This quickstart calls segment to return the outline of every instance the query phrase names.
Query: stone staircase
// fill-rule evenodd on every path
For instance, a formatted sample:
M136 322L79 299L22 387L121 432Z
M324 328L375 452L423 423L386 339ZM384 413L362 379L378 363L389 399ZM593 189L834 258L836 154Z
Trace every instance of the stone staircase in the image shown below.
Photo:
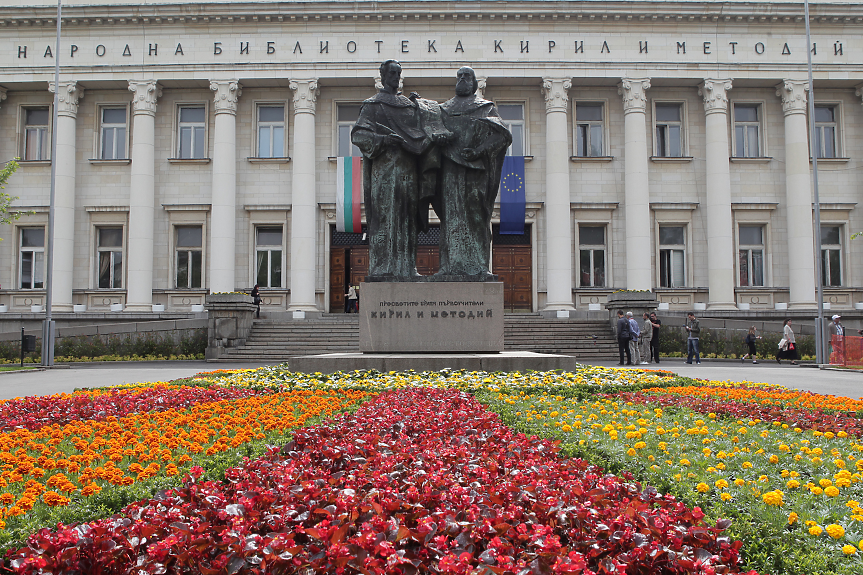
M325 314L321 319L294 321L255 320L250 334L244 347L226 349L219 361L255 361L278 362L296 356L329 353L342 353L359 352L359 315L345 314ZM545 319L539 314L506 314L504 324L505 349L572 355L582 359L616 359L617 347L613 332L607 321L595 320L569 320Z

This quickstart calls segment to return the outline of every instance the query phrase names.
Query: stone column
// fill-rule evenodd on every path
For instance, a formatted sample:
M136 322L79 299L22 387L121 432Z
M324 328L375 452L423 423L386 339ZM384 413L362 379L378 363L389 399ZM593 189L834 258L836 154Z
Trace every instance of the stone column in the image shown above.
M303 317L305 311L317 311L315 295L316 273L316 224L317 220L316 199L316 156L315 117L318 88L317 78L309 79L291 80L290 87L293 91L294 126L293 131L290 266L290 284L291 294L289 310L295 312L295 317Z
M55 184L55 200L52 289L52 312L72 312L73 272L74 268L76 157L76 122L78 107L78 101L83 95L83 88L79 87L75 81L59 83L58 117L56 131ZM52 80L49 84L49 89L52 93L56 90Z
M646 92L650 87L650 80L646 78L622 78L617 91L623 97L624 115L624 136L625 140L624 159L625 174L624 181L624 210L626 234L626 290L652 290L651 265L652 259L650 238L651 218L649 205L648 156L646 121Z
M547 256L546 261L546 287L547 293L546 310L568 311L574 309L572 301L572 247L570 197L570 148L567 116L568 92L572 85L570 78L543 78L542 89L546 104L546 178L545 211Z
M789 309L816 308L812 195L807 126L807 104L806 93L809 89L808 82L800 80L785 80L776 87L776 95L781 97L785 121L785 135L786 205L790 296Z
M215 122L212 167L212 198L210 236L210 270L209 287L211 293L234 291L236 285L235 268L237 211L236 206L236 119L237 103L242 91L241 85L235 80L210 81L210 89L215 92L214 104Z
M127 295L126 312L148 312L152 310L154 231L155 199L155 116L158 99L161 95L161 88L155 80L143 81L129 80L129 90L133 93L132 108L132 129L129 225L127 248Z
M734 291L735 279L734 251L728 137L727 98L726 93L733 86L730 79L708 79L699 86L699 95L703 95L706 118L706 182L708 269L708 309L723 310L737 310Z

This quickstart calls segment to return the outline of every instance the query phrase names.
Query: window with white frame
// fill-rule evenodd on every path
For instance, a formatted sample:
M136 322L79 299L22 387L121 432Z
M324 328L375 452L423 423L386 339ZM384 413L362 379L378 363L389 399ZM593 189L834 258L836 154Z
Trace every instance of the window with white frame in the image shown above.
M761 130L762 113L760 104L735 103L733 107L734 137L734 157L743 158L756 158L762 156Z
M738 247L739 285L743 287L756 286L765 286L764 279L765 275L764 268L765 257L764 240L764 227L760 225L740 225L738 229Z
M176 288L202 288L203 235L203 227L199 226L175 226L175 250Z
M497 107L498 112L504 123L510 131L512 135L512 143L507 150L506 155L511 156L525 156L525 130L524 105L519 103L500 103Z
M337 105L337 157L343 157L362 156L362 152L351 141L351 129L358 119L361 106L358 104L351 104L341 103Z
M45 160L50 159L49 151L50 147L50 113L48 107L29 107L23 109L23 113L24 127L23 131L24 135L23 147L24 151L22 155L23 159L28 161Z
M685 226L663 225L659 227L660 261L660 287L674 288L686 286L686 278L685 255L686 250L685 233Z
M261 158L285 158L285 106L276 104L258 104L257 109L257 156Z
M679 103L656 103L654 107L656 140L655 145L655 156L662 157L684 157L684 149L683 105Z
M206 142L206 107L202 105L183 105L178 107L178 126L177 157L181 159L201 159L206 158L207 147Z
M105 160L126 159L127 109L124 107L102 107L100 110L100 149L99 158Z
M283 249L283 226L257 226L256 231L255 246L256 252L256 284L260 287L278 288L282 287Z
M579 234L579 251L580 287L606 287L606 227L602 225L579 224L578 228Z
M826 287L838 287L842 285L842 257L841 226L835 225L821 225L821 250L822 284Z
M818 158L835 158L839 156L838 133L838 106L832 105L814 104L815 130L815 147Z
M20 289L44 289L45 264L44 256L45 240L45 227L20 228L19 241L19 283Z
M575 108L576 124L576 156L583 157L600 157L605 155L604 144L604 103L576 102Z
M97 286L101 289L115 289L123 287L123 227L98 227L97 232Z

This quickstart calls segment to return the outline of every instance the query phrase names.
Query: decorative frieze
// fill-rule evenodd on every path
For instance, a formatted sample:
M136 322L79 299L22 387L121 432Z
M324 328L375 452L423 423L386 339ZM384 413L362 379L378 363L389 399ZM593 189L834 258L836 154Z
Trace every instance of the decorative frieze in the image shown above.
M306 113L315 114L316 108L316 99L319 94L318 79L313 79L291 80L289 86L293 93L293 105L295 114Z
M776 87L776 95L781 98L783 111L785 115L798 114L806 114L807 110L807 102L806 93L809 89L808 81L786 79Z
M214 80L210 82L210 89L215 92L214 103L215 114L226 113L236 115L238 99L242 93L242 87L237 80L232 80L218 81Z
M566 112L569 98L568 91L572 86L571 78L544 78L542 82L542 92L545 98L547 113L558 112Z
M132 106L133 114L141 114L154 116L157 108L157 100L162 94L162 87L154 80L138 81L130 79L128 88L133 94Z
M61 82L58 97L58 107L57 111L58 115L76 118L78 109L78 100L83 97L84 88L78 86L75 80L70 82ZM49 81L49 91L55 93L54 81Z
M650 78L622 78L618 88L618 92L623 98L624 113L628 114L632 112L645 113L647 100L645 92L651 87Z
M733 82L729 79L718 79L706 78L703 83L699 85L698 94L703 97L704 103L704 107L706 114L718 112L726 113L727 109L727 91L731 90Z

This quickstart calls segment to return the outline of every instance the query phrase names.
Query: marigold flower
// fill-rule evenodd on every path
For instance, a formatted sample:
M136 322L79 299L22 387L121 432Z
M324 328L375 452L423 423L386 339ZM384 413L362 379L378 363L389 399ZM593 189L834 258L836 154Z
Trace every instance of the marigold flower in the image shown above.
M783 506L783 494L780 490L776 490L765 493L762 497L763 501L767 504L773 506Z
M799 517L797 513L792 511L789 515L788 520L788 524L791 525L795 524L798 521Z
M827 487L824 491L824 494L829 497L835 497L839 495L839 489L833 486L829 486L831 487Z
M816 524L816 525L811 526L809 529L809 534L815 536L819 536L822 534L823 530L821 527Z
M697 484L696 489L701 493L706 493L710 489L708 485L703 482L701 482Z
M843 553L846 555L852 555L856 554L857 550L858 549L854 546L849 544L845 544L842 548Z

